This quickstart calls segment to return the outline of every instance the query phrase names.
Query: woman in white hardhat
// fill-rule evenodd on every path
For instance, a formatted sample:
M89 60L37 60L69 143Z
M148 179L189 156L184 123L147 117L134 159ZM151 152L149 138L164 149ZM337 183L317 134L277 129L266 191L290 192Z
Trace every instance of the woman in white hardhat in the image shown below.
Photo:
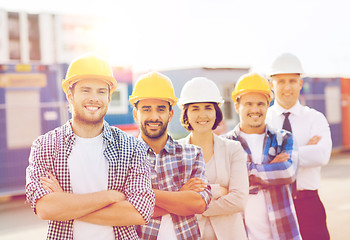
M201 233L202 239L246 239L246 234L241 213L244 209L248 195L248 178L246 166L247 157L240 143L228 140L215 135L213 132L222 120L223 116L220 107L223 101L218 88L213 81L203 77L197 77L189 81L183 86L179 100L178 105L182 110L181 119L181 123L187 130L191 132L187 137L178 141L184 143L193 144L201 147L206 165L206 174L212 190L213 198L207 210L202 214L197 216L199 226ZM202 184L200 180L196 179L191 179L184 185L183 190L196 190Z

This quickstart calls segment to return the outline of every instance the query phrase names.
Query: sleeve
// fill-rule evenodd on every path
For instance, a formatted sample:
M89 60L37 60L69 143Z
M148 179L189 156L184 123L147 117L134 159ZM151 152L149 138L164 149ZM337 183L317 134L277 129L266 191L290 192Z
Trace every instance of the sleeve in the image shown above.
M216 199L211 201L207 210L202 214L205 216L213 216L220 215L231 214L243 211L247 201L249 192L248 174L246 165L247 161L247 155L243 149L240 145L237 150L230 155L230 170L229 189L229 193ZM227 171L224 168L223 171Z
M300 166L305 167L317 167L326 165L329 161L332 149L332 142L330 129L327 120L323 114L316 112L315 116L312 122L310 138L317 135L321 137L321 140L315 145L309 145L299 146L299 162Z
M29 158L29 164L26 170L26 196L27 200L26 202L30 204L36 214L36 204L38 200L49 193L48 191L43 188L40 182L40 177L47 176L46 172L51 170L50 166L46 163L50 162L45 160L52 157L52 154L45 152L41 143L40 139L33 142Z
M217 198L221 197L222 193L220 184L210 184L212 195L212 199L211 203L214 200L219 199Z
M293 138L291 134L284 131L282 135L278 134L276 138L282 137L282 143L280 146L277 139L276 147L269 147L264 149L264 156L268 156L271 162L279 153L284 153L290 154L290 158L286 161L277 163L255 164L251 161L247 163L248 167L249 181L250 186L257 186L262 185L262 186L290 184L295 181L298 164L298 154L297 147Z
M192 165L191 178L196 178L194 177L201 178L201 180L207 184L207 188L203 191L199 192L199 193L206 203L206 210L212 198L212 195L211 188L207 179L205 175L205 164L204 157L200 148L198 148L199 150L196 156L194 164Z
M147 157L147 151L141 143L138 143L132 155L132 157L128 176L126 181L125 190L126 199L130 202L141 215L145 220L148 223L153 215L155 202L155 195L152 189L151 181L150 176L150 166Z

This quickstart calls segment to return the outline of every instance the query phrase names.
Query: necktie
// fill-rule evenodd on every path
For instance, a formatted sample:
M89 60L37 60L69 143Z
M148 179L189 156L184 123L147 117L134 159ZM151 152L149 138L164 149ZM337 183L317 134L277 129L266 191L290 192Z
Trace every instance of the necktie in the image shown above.
M289 118L290 112L286 112L282 114L286 117L285 118L283 124L282 129L286 130L290 132L292 132L291 124L290 123Z
M292 132L291 124L290 123L289 118L290 112L287 112L283 113L283 114L285 118L283 124L282 129L286 130L290 132ZM296 197L297 190L296 185L296 181L295 181L291 184L292 193L294 200Z

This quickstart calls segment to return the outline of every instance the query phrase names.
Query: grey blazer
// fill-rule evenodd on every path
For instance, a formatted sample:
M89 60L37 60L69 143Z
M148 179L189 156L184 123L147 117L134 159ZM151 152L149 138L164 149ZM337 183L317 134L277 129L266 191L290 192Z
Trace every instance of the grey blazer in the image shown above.
M213 196L213 198L209 205L207 210L202 214L195 215L197 216L200 231L202 232L207 220L210 221L217 238L221 240L230 239L242 240L247 238L242 216L249 194L249 188L248 175L246 163L247 159L247 155L238 141L228 140L214 134L214 155L217 173L217 178L214 183L211 184ZM229 193L224 196L220 196L221 194L220 186L225 187L229 189ZM190 134L185 138L178 140L180 142L189 144L190 138Z

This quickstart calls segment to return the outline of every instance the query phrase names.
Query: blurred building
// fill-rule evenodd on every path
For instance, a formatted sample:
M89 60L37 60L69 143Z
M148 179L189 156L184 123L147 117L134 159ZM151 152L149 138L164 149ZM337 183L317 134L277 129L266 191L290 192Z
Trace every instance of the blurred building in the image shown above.
M0 63L32 63L39 62L42 64L67 63L77 56L90 51L99 52L108 52L99 44L96 32L104 21L102 18L93 16L78 16L62 15L46 13L33 14L24 12L9 12L4 10L0 10Z
M99 32L104 19L98 17L58 15L46 13L34 14L23 12L10 12L0 9L0 130L0 180L0 196L17 195L24 193L25 185L25 170L28 165L28 159L32 142L38 137L66 122L70 117L68 111L68 106L65 95L62 90L61 83L70 62L77 56L90 52L95 52L108 58L106 46L102 46L99 42ZM132 110L128 102L128 97L132 90L132 73L131 68L113 67L113 73L118 81L118 88L112 95L109 110L105 119L111 125L116 125L127 132L134 135L138 133L137 128L133 121Z

